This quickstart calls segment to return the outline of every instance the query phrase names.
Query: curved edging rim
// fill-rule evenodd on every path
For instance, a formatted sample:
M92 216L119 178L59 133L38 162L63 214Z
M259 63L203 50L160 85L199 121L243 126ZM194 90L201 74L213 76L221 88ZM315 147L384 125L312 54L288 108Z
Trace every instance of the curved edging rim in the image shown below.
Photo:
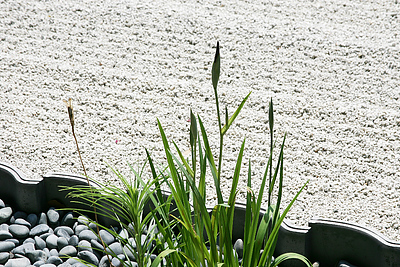
M400 266L400 242L396 242L387 238L387 237L375 230L356 223L345 222L333 219L313 218L308 223L310 227L306 240L307 252L308 257L311 261L315 260L320 262L321 266L331 266L341 260L345 260L359 267L368 266L375 266L386 267ZM321 255L325 256L320 259L317 258Z
M280 229L276 251L278 255L287 252L295 252L304 255L312 261L319 261L321 266L334 266L341 260L345 260L360 267L375 266L385 267L400 266L400 242L393 241L375 230L356 223L351 223L337 220L320 218L312 218L308 223L309 227L303 227L290 224L287 220L283 221ZM67 191L59 191L59 186L87 185L86 178L78 175L59 173L52 173L44 175L41 180L28 179L24 174L15 167L0 161L0 198L15 209L33 213L39 213L56 204L63 206L74 207L75 204L66 198ZM235 219L234 232L243 231L244 222L243 218L245 209L245 204L238 202L235 206ZM279 265L281 266L305 266L301 263L291 260ZM94 181L90 180L92 186L100 186ZM264 209L259 216L265 214Z

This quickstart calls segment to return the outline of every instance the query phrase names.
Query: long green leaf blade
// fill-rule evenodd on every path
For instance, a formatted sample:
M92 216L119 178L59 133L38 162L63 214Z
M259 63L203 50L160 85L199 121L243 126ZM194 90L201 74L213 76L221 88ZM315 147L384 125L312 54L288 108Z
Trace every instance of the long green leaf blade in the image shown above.
M242 143L239 153L236 163L236 165L233 177L232 182L231 190L228 202L229 205L233 204L234 200L235 202L236 191L239 179L240 173L244 150L245 144L245 139Z
M189 202L187 200L187 195L185 191L182 187L182 183L180 178L178 175L177 170L174 164L174 162L169 146L166 136L159 120L157 118L157 121L164 146L164 148L166 155L171 176L175 186L170 188L173 194L175 202L181 215L183 216L183 220L187 225L191 225L190 210Z
M191 188L194 197L198 203L198 207L200 208L201 214L210 243L211 251L216 249L216 246L215 239L211 237L215 236L215 229L211 227L211 221L210 217L206 208L206 205L194 181L188 173L185 168L179 161L176 157L171 154L172 158L173 157L180 169L187 179ZM216 260L211 257L212 258L208 260ZM205 252L204 251L205 255L209 255ZM214 250L214 253L212 254L217 254L216 253Z
M241 103L235 112L232 116L224 126L221 131L222 135L224 135L232 124L240 112L251 93L251 91L242 101Z
M188 173L194 178L194 172L184 157L178 146L177 146L175 142L173 142L174 145L176 149L181 160L187 169Z
M306 186L308 184L308 180L295 196L284 211L280 217L272 231L270 236L265 247L264 251L260 260L260 265L258 266L264 266L266 262L267 258L267 257L271 252L273 243L277 237L280 226L290 209L302 191Z

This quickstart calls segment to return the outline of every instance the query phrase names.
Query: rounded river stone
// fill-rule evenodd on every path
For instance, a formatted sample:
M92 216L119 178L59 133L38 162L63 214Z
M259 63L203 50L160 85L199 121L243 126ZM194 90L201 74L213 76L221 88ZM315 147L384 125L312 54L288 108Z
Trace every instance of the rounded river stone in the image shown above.
M9 231L13 236L14 237L18 239L22 239L28 237L30 232L29 228L26 226L17 224L13 224L9 226Z
M97 225L94 223L90 222L88 226L89 226L89 228L95 231L97 230Z
M68 241L68 244L76 247L78 245L79 241L79 237L77 235L73 235L73 237L72 235Z
M49 209L47 213L47 218L50 224L54 224L53 225L57 223L59 219L60 215L55 209Z
M8 239L13 238L12 234L8 231L4 230L0 230L0 241L2 241Z
M25 227L31 228L31 223L30 223L26 220L22 218L19 218L15 220L15 224L22 225L27 226Z
M46 244L49 249L53 249L57 248L57 243L58 237L56 235L52 234L50 235L46 238Z
M90 241L91 246L93 249L102 250L104 249L102 244L96 240L94 239Z
M38 216L35 214L30 214L28 215L26 220L31 224L31 227L37 226L36 225L38 221Z
M54 232L58 237L62 237L68 240L70 238L70 234L64 229L57 229L59 230Z
M12 223L15 223L15 220L19 218L27 219L25 218L27 218L27 214L25 212L21 211L16 211L12 216L10 219L11 224Z
M123 254L123 249L121 244L117 242L115 242L111 244L110 243L109 247L106 248L106 251L109 253L113 253L117 255L119 254Z
M9 258L10 257L10 253L6 252L0 252L0 264L4 264Z
M52 256L48 258L47 263L50 264L54 264L56 266L61 264L64 262L57 256ZM43 264L42 266L44 266Z
M244 244L242 239L237 239L234 245L234 249L238 255L239 258L243 258L243 256Z
M110 265L109 266L109 261L107 255L104 255L101 259L99 263L99 267L109 267Z
M89 241L85 240L81 240L78 244L78 250L79 252L84 251L88 251L93 252L93 250L91 246L91 243Z
M61 225L66 226L72 227L74 225L75 221L76 221L72 212L69 212L65 214L61 221Z
M90 221L86 216L80 215L82 216L79 216L77 220L78 220L78 223L83 224L85 225L90 223Z
M58 250L60 250L66 246L68 245L68 241L67 238L63 237L58 237L57 242L57 246Z
M35 244L35 240L32 238L28 238L24 240L23 243L23 244L27 243L31 243Z
M88 266L84 264L77 260L72 258L70 262L69 261L68 259L67 263L69 263L74 267L86 267Z
M73 257L77 255L77 251L75 247L73 246L69 245L67 246L66 246L59 251L60 258L61 257L66 256Z
M20 243L21 242L17 239L14 238L5 240L3 241L7 241L12 242L16 245L14 246L18 246Z
M136 260L134 255L132 251L133 249L133 248L127 245L126 244L123 248L124 252L131 261L135 261Z
M41 239L46 240L48 236L52 235L53 233L52 234L51 229L50 227L49 232L42 234L38 237L43 238Z
M54 229L54 234L56 234L56 235L61 237L62 236L66 237L67 238L68 238L74 234L74 232L72 228L67 226L59 226Z
M75 234L78 235L79 235L82 231L90 229L85 225L77 225L75 228Z
M69 263L65 262L61 264L56 267L71 267L71 265Z
M120 233L119 231L119 236L123 239L128 239L129 237L129 232L125 229L121 229Z
M43 252L45 252L47 256L47 258L51 256L50 253L49 249L47 247L43 249Z
M120 259L116 258L113 258L112 261L112 265L116 267L120 267L121 266L121 262Z
M115 241L115 237L110 233L107 231L103 229L99 231L100 235L100 236L104 242L104 243L108 245L114 242Z
M51 249L49 253L50 253L50 256L58 256L59 254L57 250L58 249L53 248L55 249Z
M0 224L1 224L8 221L10 218L12 214L12 208L10 207L5 207L0 209Z
M47 224L40 224L36 226L31 229L29 234L31 235L29 236L34 236L41 235L48 232L50 228Z
M34 239L35 240L35 244L36 248L42 250L46 247L46 243L43 239L38 236L35 236Z
M15 248L15 243L14 243L10 241L0 241L0 252L9 252L13 249Z
M78 253L78 258L79 258L97 266L99 263L99 261L95 254L89 251L82 251Z
M39 224L46 224L47 226L47 218L46 214L42 212L39 217L38 225Z
M17 258L9 259L5 265L5 267L25 267L30 265L31 264L28 258L22 257L24 258Z
M96 239L97 241L97 237L95 233L94 233L90 230L83 230L83 231L79 233L79 236L80 240L86 240L90 242L92 239Z

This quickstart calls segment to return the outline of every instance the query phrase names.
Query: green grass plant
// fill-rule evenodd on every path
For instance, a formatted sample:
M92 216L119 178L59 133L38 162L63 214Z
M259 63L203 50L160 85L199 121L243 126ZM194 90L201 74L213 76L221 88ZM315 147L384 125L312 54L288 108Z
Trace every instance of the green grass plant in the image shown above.
M178 221L182 225L181 238L182 246L180 252L191 266L275 266L285 260L296 259L303 261L307 266L313 266L304 256L293 253L286 253L273 259L279 228L289 210L307 183L302 187L284 211L280 215L283 181L283 151L286 135L280 147L279 157L274 172L272 158L275 145L273 141L273 105L272 98L269 107L269 124L271 141L269 158L262 180L258 196L251 190L251 165L249 161L244 239L244 254L241 264L233 248L232 233L236 199L245 143L245 139L241 144L232 180L229 198L225 200L221 191L221 176L223 164L223 142L225 136L250 95L250 93L245 97L230 119L225 107L225 124L222 123L217 90L220 72L220 57L219 44L218 42L212 69L212 81L215 97L219 131L219 151L216 163L209 141L208 135L200 116L195 117L191 111L190 142L192 158L190 162L184 158L179 148L174 144L178 157L173 154L160 121L157 121L161 135L168 164L168 175L171 179L165 181L170 188L179 213ZM217 203L212 210L210 215L206 205L206 172L207 168L211 172L217 198ZM268 190L268 206L267 211L259 223L259 218L265 186ZM278 194L276 203L272 204L273 191L278 180ZM188 191L188 187L191 198L188 198Z
M262 177L256 178L252 176L251 165L249 160L247 173L245 225L243 236L244 248L241 261L234 249L232 236L237 195L239 191L238 187L245 147L245 139L241 143L233 175L228 199L224 199L221 189L221 181L225 176L223 170L223 157L224 139L249 97L250 92L241 102L230 117L226 106L224 115L221 114L217 88L220 74L220 50L218 42L212 68L212 81L215 99L219 133L219 149L216 158L211 148L206 128L199 116L190 111L190 124L189 136L191 155L187 160L174 142L169 142L161 123L157 120L166 158L165 166L154 164L150 154L146 149L147 157L146 164L139 170L131 169L134 174L134 180L130 181L117 171L112 169L122 183L124 188L107 185L91 190L86 187L75 187L70 194L80 202L96 206L98 215L106 217L118 223L121 228L126 229L138 247L134 249L127 238L118 234L108 225L97 225L112 233L122 245L126 247L128 252L134 254L139 267L150 266L154 267L159 266L204 266L215 267L224 266L231 267L276 266L286 260L295 259L302 261L307 266L312 266L308 259L296 253L287 253L273 257L278 238L279 229L286 215L307 183L297 193L286 208L281 208L283 184L283 153L286 136L278 147L278 160L273 164L273 156L276 145L273 138L274 115L272 98L269 104L268 119L269 117L270 153L267 165ZM207 186L206 179L208 175L213 179L217 203L213 208L207 208ZM260 214L265 190L268 195L268 206L260 221ZM261 185L258 194L252 188L252 179L261 179ZM161 184L166 184L171 193L167 197L161 190ZM152 261L149 256L155 252L158 256ZM143 178L145 174L151 176L146 183ZM151 209L145 213L147 205L151 205ZM152 230L144 231L146 226ZM273 196L277 197L273 204Z
M98 217L106 218L108 225L89 219L89 222L96 224L96 226L112 234L115 238L124 248L124 252L129 260L128 254L132 254L136 260L137 266L142 267L151 265L151 254L163 252L164 248L159 249L159 246L154 246L153 243L159 244L164 241L162 234L168 237L168 232L163 229L161 221L156 218L156 214L164 214L161 211L157 212L156 209L162 209L169 213L166 207L158 204L162 202L166 205L171 202L171 198L165 200L163 196L158 183L159 179L154 179L144 182L141 178L146 165L145 163L139 170L135 170L130 164L131 171L135 174L133 179L128 179L119 172L110 166L112 170L122 183L122 187L108 184L99 184L99 187L89 186L81 186L67 187L66 190L69 190L68 196L74 199L73 202L77 203L84 206L95 206ZM145 214L144 212L149 201L153 201L158 206L154 210ZM80 214L94 213L93 209L86 208L76 209L75 207L74 211ZM117 257L116 253L106 245L105 250L107 254L113 257ZM169 222L167 227L168 231L173 231L173 222ZM118 227L125 230L121 232L117 232L113 226ZM162 199L157 199L159 195ZM98 232L94 232L99 236Z

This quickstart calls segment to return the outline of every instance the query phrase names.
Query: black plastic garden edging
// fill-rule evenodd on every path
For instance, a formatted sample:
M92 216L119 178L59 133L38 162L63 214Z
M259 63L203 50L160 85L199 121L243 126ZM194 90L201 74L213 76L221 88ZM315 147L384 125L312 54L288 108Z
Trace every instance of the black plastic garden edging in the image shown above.
M309 221L308 227L300 227L291 225L284 221L280 229L276 251L276 255L288 252L295 252L304 255L312 262L318 261L321 267L329 266L336 266L340 260L345 260L359 267L389 267L400 266L400 242L391 241L376 231L355 223L351 223L335 220L319 218L314 218ZM62 207L79 208L76 203L71 202L66 196L68 192L64 190L60 190L60 186L87 185L86 178L82 176L63 174L49 174L38 180L29 179L13 166L0 162L0 199L9 204L15 210L20 210L30 213L39 213L46 210L50 207ZM233 239L242 238L244 227L245 204L237 203L235 212ZM283 266L305 266L300 261L291 260L279 265ZM91 181L91 185L98 186L95 182ZM106 219L101 217L100 221Z

